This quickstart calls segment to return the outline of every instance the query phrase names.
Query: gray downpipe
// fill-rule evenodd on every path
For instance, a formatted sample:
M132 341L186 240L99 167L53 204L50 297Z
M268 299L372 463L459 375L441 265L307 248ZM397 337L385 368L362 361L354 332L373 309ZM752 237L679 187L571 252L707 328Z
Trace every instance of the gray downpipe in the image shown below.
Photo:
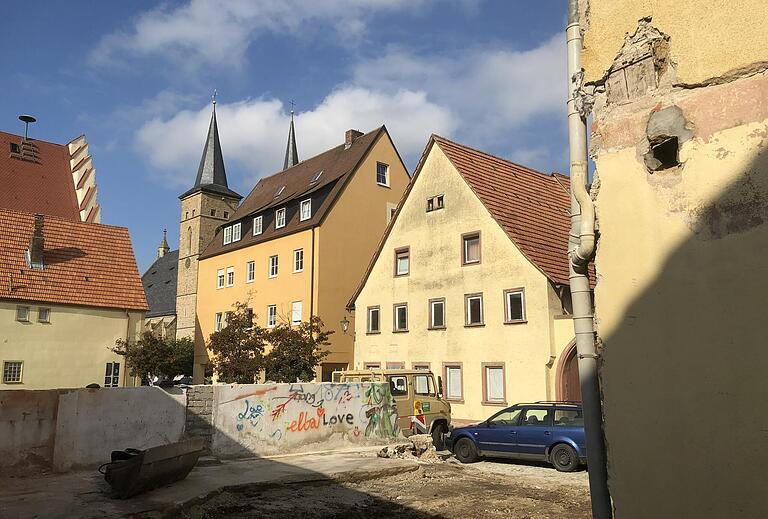
M597 359L588 266L595 249L595 224L594 207L586 189L588 165L587 154L586 113L579 113L576 102L583 72L581 66L582 39L579 22L578 0L568 0L568 25L566 30L568 65L568 100L567 104L570 159L571 191L571 226L569 238L569 278L571 291L580 384L584 411L587 451L588 471L593 519L611 519L612 507L607 482L607 464L602 428L602 413L597 366Z

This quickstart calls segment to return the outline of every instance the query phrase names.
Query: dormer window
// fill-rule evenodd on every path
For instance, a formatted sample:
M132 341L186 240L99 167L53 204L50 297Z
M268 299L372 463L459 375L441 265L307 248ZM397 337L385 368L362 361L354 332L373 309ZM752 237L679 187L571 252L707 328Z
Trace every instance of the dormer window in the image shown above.
M312 215L311 203L311 199L308 199L301 202L300 207L300 221L304 221L310 219Z
M314 183L318 182L321 177L323 173L323 170L321 170L316 173L315 174L311 180L310 183Z
M275 217L275 228L283 228L286 224L286 208L281 208L276 210Z
M283 193L285 189L285 186L280 186L282 187L278 188L274 196L274 198L276 198L280 197Z
M235 242L240 240L241 238L241 223L239 222L232 226L232 241Z
M253 234L254 236L262 234L263 227L263 223L262 216L257 216L253 218Z
M224 228L223 237L223 244L226 245L232 242L232 226L228 226Z

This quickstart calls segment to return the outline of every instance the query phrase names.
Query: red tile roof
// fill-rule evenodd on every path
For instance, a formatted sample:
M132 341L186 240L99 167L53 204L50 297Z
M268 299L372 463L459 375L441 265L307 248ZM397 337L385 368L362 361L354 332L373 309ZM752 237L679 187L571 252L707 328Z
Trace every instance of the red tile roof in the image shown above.
M37 140L29 140L37 147L39 163L12 158L10 154L11 144L20 144L23 137L0 131L0 203L0 207L18 211L58 216L72 220L80 221L79 209L70 164L70 157L68 146Z
M558 173L546 174L457 143L433 134L424 151L409 185L399 203L395 214L389 223L365 274L347 306L351 311L388 237L433 145L438 145L489 212L526 258L554 283L569 285L569 271L567 247L570 228L570 178ZM594 267L590 263L590 268L594 278Z
M42 270L29 268L25 256L33 234L35 216L32 214L0 209L0 280L0 299L41 302L137 310L144 311L148 309L129 234L126 228L91 223L77 222L54 216L44 216L44 266Z
M554 283L569 285L569 271L567 247L570 225L570 178L560 174L545 174L454 142L435 135L433 139L459 172L493 217L526 257Z
M336 200L351 174L355 171L381 136L388 135L385 125L356 138L348 149L343 143L283 171L261 179L245 199L225 226L242 221L242 239L223 246L222 226L200 256L203 259L311 228L319 224ZM299 201L312 197L312 217L302 222L299 217ZM274 209L286 207L286 226L276 229L274 225ZM252 217L260 214L264 215L263 232L255 237L252 233ZM322 174L316 182L311 181L322 170ZM281 196L275 196L279 191Z

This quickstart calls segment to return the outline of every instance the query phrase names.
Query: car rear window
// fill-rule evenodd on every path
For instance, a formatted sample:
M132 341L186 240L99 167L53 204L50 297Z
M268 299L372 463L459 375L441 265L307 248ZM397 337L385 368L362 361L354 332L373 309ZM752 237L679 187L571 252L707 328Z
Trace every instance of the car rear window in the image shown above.
M583 413L581 409L555 409L554 414L554 426L567 427L583 427L584 423L583 417Z

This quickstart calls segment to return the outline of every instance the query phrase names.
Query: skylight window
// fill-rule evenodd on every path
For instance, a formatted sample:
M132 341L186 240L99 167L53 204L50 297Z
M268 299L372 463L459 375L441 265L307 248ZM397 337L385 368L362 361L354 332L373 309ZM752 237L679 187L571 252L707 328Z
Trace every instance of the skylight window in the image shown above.
M323 173L323 170L321 170L316 173L315 174L311 180L310 183L314 183L318 182L321 177Z
M276 192L274 196L276 198L280 197L284 191L285 190L285 186L281 186Z

